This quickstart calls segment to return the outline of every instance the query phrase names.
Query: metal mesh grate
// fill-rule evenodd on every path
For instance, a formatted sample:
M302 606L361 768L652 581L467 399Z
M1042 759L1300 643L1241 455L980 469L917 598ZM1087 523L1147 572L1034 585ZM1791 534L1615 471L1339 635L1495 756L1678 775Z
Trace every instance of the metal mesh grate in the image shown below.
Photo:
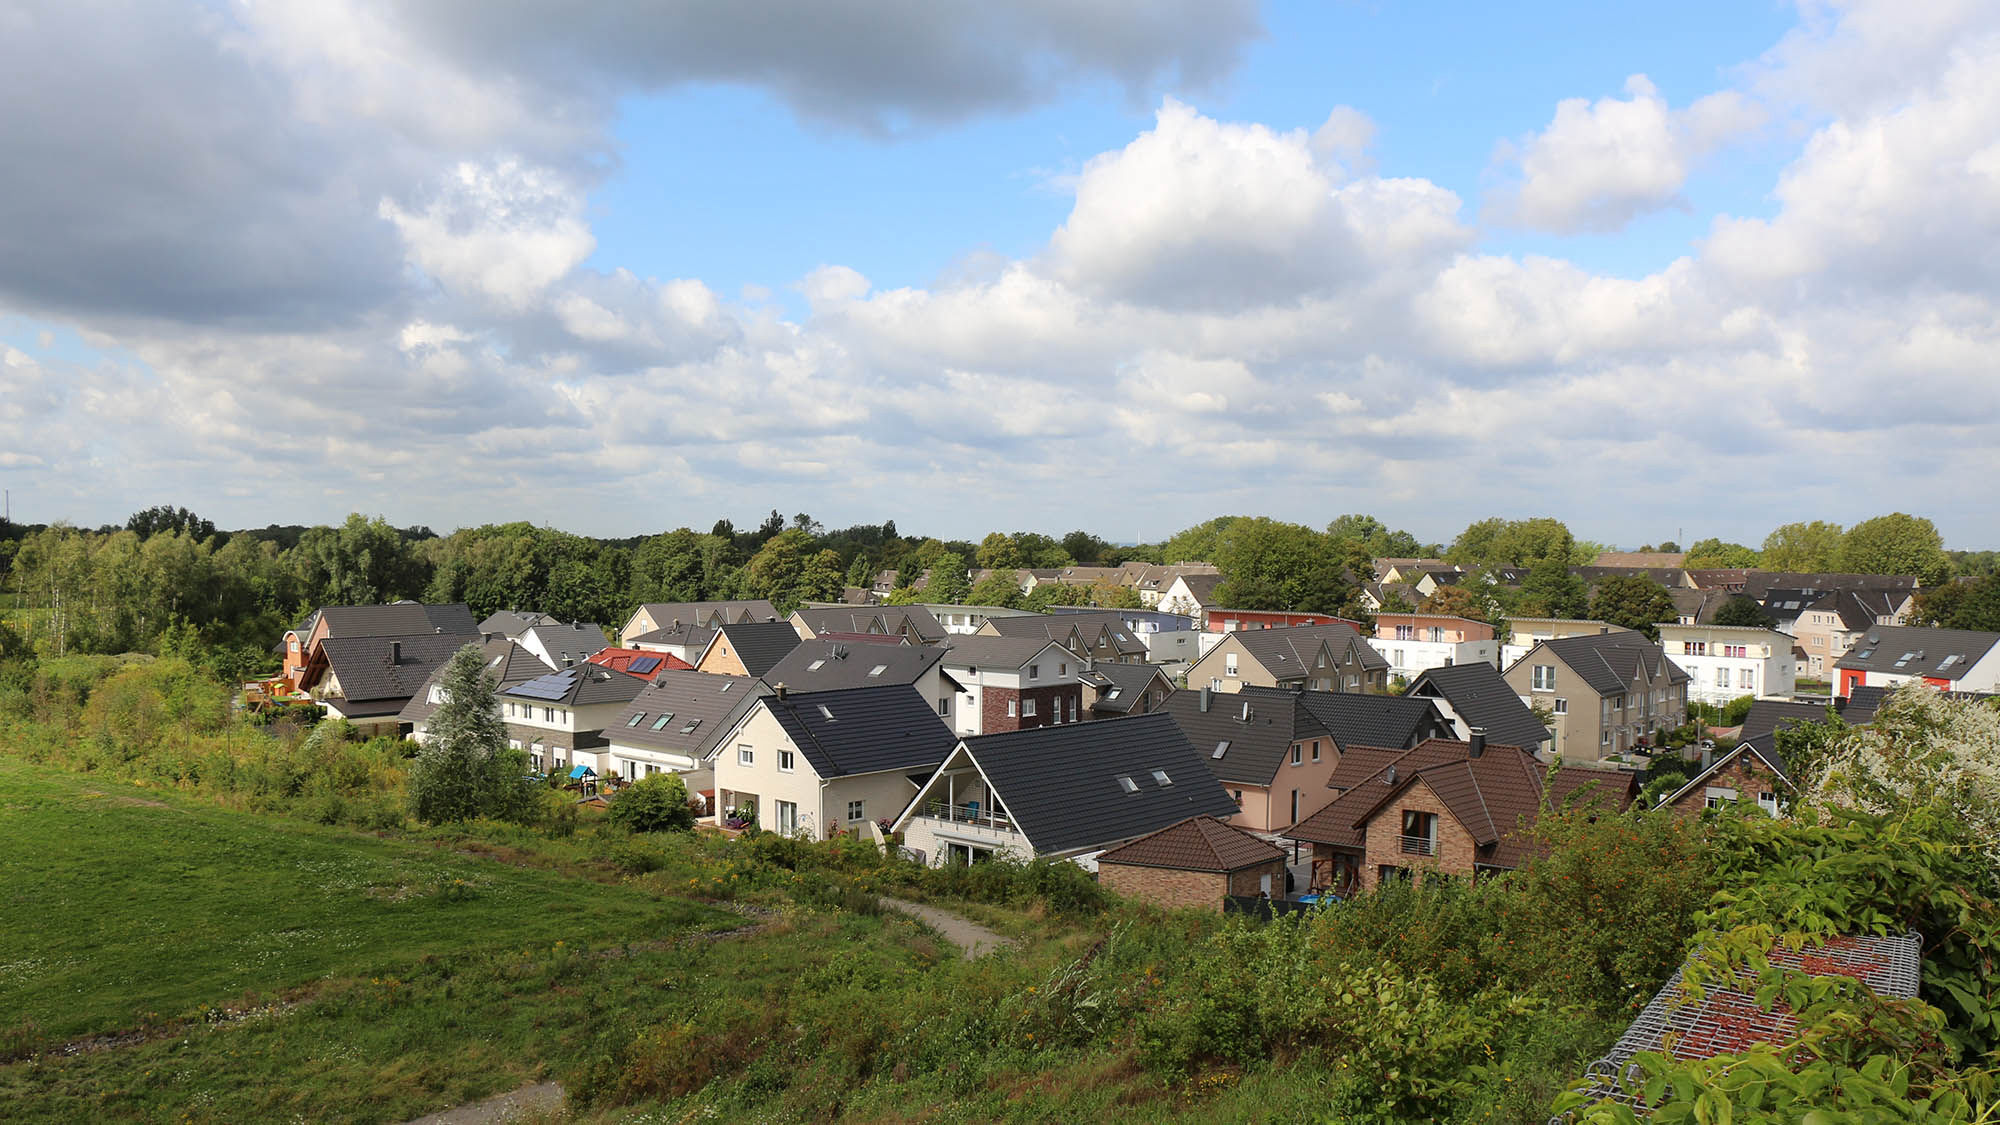
M1646 1113L1632 1060L1639 1052L1661 1052L1682 1059L1701 1059L1744 1050L1755 1044L1783 1044L1797 1032L1796 1018L1781 1001L1767 1012L1756 1004L1754 974L1739 972L1738 980L1747 990L1711 986L1699 1003L1683 989L1683 969L1677 969L1606 1055L1584 1069L1590 1084L1584 1091L1594 1100L1610 1099ZM1859 980L1880 996L1905 999L1916 997L1921 979L1921 939L1916 933L1890 937L1852 936L1830 939L1825 945L1798 950L1776 947L1768 955L1771 962L1816 976L1843 975ZM1550 1125L1565 1125L1571 1117L1562 1115L1550 1119Z

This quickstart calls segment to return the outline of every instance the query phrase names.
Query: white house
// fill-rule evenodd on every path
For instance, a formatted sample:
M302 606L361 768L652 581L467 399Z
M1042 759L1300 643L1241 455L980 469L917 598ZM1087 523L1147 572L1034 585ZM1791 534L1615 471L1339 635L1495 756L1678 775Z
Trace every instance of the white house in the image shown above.
M1894 687L1918 678L1941 690L1987 693L2000 692L2000 633L1907 626L1879 625L1866 631L1834 665L1838 672L1837 692L1848 697L1855 687Z
M1510 668L1538 644L1547 641L1585 635L1596 635L1631 631L1624 627L1594 620L1516 618L1508 621L1512 633L1507 642L1501 646L1499 667L1504 671Z
M646 680L585 662L500 689L499 700L511 747L526 750L535 771L564 772L582 764L602 775L608 767L604 730L646 686Z
M1689 700L1719 704L1744 695L1763 697L1789 696L1795 691L1796 663L1792 653L1793 639L1777 630L1747 626L1661 624L1659 644L1669 659L1689 674Z
M663 670L603 729L606 742L604 773L633 780L659 772L694 773L708 769L707 762L727 729L750 707L750 701L766 691L758 681L748 677L719 675L689 670ZM690 789L708 788L713 782L690 778Z

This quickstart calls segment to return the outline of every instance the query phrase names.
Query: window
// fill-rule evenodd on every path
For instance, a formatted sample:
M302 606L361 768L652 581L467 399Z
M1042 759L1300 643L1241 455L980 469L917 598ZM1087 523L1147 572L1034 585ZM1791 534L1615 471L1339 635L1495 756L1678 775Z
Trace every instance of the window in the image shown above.
M1738 688L1754 690L1756 685L1756 669L1752 667L1746 667L1738 669Z
M698 728L703 719L697 717L688 720L680 729L680 734L688 734L693 732Z
M651 726L652 731L661 731L674 719L674 713L670 711L661 713L654 721Z
M886 672L888 667L886 664L879 664L872 667L868 674L871 678L880 676Z
M1442 643L1445 639L1443 628L1434 626L1429 629L1429 640L1434 643Z
M747 746L739 746L738 757L739 765L748 767L754 765L754 751L752 747Z
M1290 792L1290 819L1294 824L1300 819L1299 794L1299 790L1293 788Z
M1067 666L1065 661L1058 664L1058 675L1067 675Z
M1243 802L1243 791L1239 789L1231 791L1231 798L1240 810Z
M628 728L632 727L636 727L647 718L646 712L637 712L628 720L627 724Z
M1777 800L1774 792L1758 792L1757 800L1760 807L1769 814L1774 816L1778 814Z
M555 710L551 707L543 707L543 721L553 723L555 720Z
M1037 700L1030 698L1021 700L1021 717L1026 718L1035 717L1037 714Z
M821 669L826 662L824 659L816 659L808 664L808 671L817 671Z
M1238 676L1238 665L1237 654L1228 652L1225 656L1225 675L1229 677L1234 677Z
M1211 691L1220 691L1223 687L1223 680L1220 678L1212 678L1210 684Z
M1714 671L1716 686L1720 688L1727 688L1729 685L1729 669L1725 667L1716 667Z
M1039 664L1031 663L1028 667L1028 679L1033 680L1038 679L1039 675Z
M1683 641L1683 654L1693 656L1706 656L1706 641Z
M441 685L437 684L432 684L429 689L428 696L428 702L434 705L443 703L443 693Z
M1558 715L1566 715L1568 712L1568 702L1566 698L1557 697L1554 701L1554 713Z
M1129 794L1136 794L1138 791L1138 787L1135 781L1129 776L1120 775L1116 780L1123 791Z
M865 801L859 800L850 800L847 804L847 818L848 822L866 821Z
M794 772L796 763L795 751L781 747L777 753L777 763L779 771L786 773Z
M1611 732L1607 729L1600 732L1600 747L1609 747L1611 738Z
M938 700L937 707L937 711L940 716L944 716L948 715L950 699L946 698Z
M1211 754L1211 759L1216 760L1223 759L1231 744L1230 740L1221 740L1216 745Z
M1747 646L1741 645L1724 645L1722 655L1727 658L1747 658Z
M1311 760L1314 762L1320 762L1320 744L1318 740L1311 741Z
M1531 669L1531 690L1540 691L1552 691L1555 687L1555 678L1556 668L1552 665L1533 665Z
M1738 795L1734 788L1708 787L1705 791L1705 806L1711 808L1717 807L1726 802L1732 802L1736 800Z
M798 805L794 802L780 800L775 802L776 810L777 831L782 834L792 834L797 832L799 828L798 813Z
M834 721L834 717L828 707L824 704L818 704L817 708L823 719L830 722Z
M1163 770L1155 769L1150 773L1157 786L1167 787L1173 784L1169 775Z
M1426 856L1434 855L1436 850L1437 817L1434 813L1419 810L1405 809L1402 814L1401 850L1403 854Z
M1013 700L1009 700L1007 706L1007 717L1017 717L1018 711L1018 706L1017 702Z
M1411 641L1416 639L1416 628L1412 625L1396 625L1394 640L1405 641Z
M1601 700L1600 715L1600 723L1608 725L1612 721L1613 701L1609 698L1605 698Z

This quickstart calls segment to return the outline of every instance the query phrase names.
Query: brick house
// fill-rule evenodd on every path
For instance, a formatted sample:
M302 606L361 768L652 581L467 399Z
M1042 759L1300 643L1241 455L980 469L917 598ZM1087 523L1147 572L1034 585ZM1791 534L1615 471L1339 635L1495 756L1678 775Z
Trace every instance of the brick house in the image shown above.
M1378 692L1386 690L1389 664L1353 627L1343 623L1241 631L1227 634L1189 670L1186 683L1198 687L1204 685L1221 692L1234 692L1245 686L1284 687L1317 691Z
M1077 722L1083 720L1083 676L1086 660L1062 645L1041 637L974 635L954 637L945 648L941 664L945 674L956 683L959 695L953 710L954 728L960 736L974 736Z
M1165 907L1221 910L1226 896L1285 897L1285 853L1272 844L1212 816L1196 816L1099 855L1097 862L1100 883L1118 894Z
M1150 712L1159 709L1176 690L1174 683L1160 667L1150 664L1101 664L1087 660L1080 678L1084 687L1085 719L1103 719Z
M1774 817L1781 814L1780 795L1795 788L1777 752L1746 742L1727 752L1718 755L1710 766L1660 802L1660 807L1671 809L1680 818L1694 818L1707 808L1739 801L1754 800L1759 807Z
M1432 739L1406 751L1355 748L1344 754L1330 786L1339 792L1330 804L1285 832L1285 838L1313 847L1311 888L1345 895L1374 889L1387 879L1480 876L1517 867L1530 844L1526 832L1544 810L1574 800L1602 800L1622 810L1636 793L1636 773L1568 766L1553 771L1520 747L1488 746L1480 734L1466 741Z

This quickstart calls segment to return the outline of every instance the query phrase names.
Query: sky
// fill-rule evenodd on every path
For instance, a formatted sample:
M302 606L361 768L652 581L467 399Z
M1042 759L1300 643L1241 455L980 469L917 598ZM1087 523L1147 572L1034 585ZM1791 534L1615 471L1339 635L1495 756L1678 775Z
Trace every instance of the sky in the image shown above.
M1156 540L1219 513L1264 514L1315 525L1358 511L1440 542L1482 516L1558 516L1582 536L1624 546L1713 536L1755 544L1778 523L1910 511L1934 519L1952 548L2000 546L2000 5L1987 0L1693 0L1675 5L1073 0L779 0L646 5L524 0L12 0L0 16L0 477L17 521L104 524L154 504L184 505L225 527L340 521L351 510L440 529L519 519L609 537L806 511L828 526L882 522L940 537L1085 528L1114 541Z

